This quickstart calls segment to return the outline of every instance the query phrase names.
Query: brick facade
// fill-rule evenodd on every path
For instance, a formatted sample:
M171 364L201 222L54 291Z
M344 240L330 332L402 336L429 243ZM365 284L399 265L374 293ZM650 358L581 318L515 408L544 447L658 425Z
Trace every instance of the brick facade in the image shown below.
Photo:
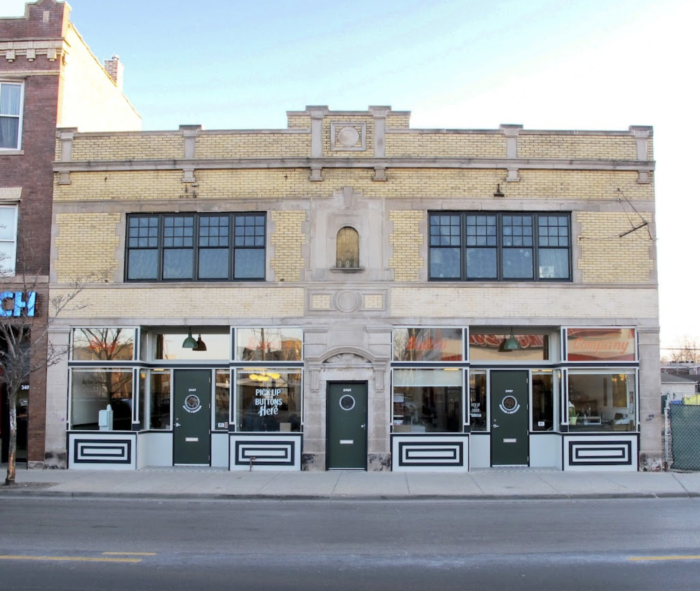
M208 131L185 125L178 131L138 133L86 133L80 130L59 141L56 154L73 154L55 163L53 232L56 238L51 279L53 293L61 293L73 276L105 269L108 274L79 296L84 308L60 320L63 340L74 326L166 327L178 331L187 326L220 327L292 326L304 329L305 468L323 468L327 441L324 386L335 381L366 381L369 385L368 468L384 469L390 459L392 329L398 326L473 327L477 329L547 331L559 340L566 327L631 327L639 337L639 417L655 416L640 425L641 468L655 469L661 456L659 418L652 412L658 392L658 305L655 247L655 221L651 127L634 127L624 131L538 131L507 124L496 130L414 130L409 127L410 114L383 107L338 112L314 105L288 113L288 130ZM178 213L219 214L223 212L266 212L266 281L137 283L124 280L129 214ZM565 214L570 222L570 276L564 281L430 281L430 214L438 212L468 212ZM337 269L335 252L338 230L350 227L360 235L358 268ZM66 412L54 416L48 440L59 441ZM67 396L64 384L52 391L52 408L60 409Z
M2 205L17 205L19 210L15 277L0 278L3 291L12 290L17 285L38 283L40 301L47 302L51 243L51 214L57 125L78 126L84 129L140 129L140 118L82 40L69 20L70 10L66 3L50 0L27 3L24 17L0 18L0 81L21 84L23 88L21 131L21 145L19 150L0 149L0 189L14 189L20 197L15 201L2 200ZM32 375L29 388L28 445L29 466L42 466L44 459L46 396L46 372L39 371ZM38 307L42 314L34 328L35 333L44 333L48 304ZM45 347L37 356L46 355Z

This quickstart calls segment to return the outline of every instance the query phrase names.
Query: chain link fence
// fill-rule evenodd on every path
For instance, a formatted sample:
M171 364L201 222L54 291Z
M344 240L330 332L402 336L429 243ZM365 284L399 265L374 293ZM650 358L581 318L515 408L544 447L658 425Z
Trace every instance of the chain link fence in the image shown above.
M700 471L700 404L686 404L688 400L680 397L676 400L672 393L665 401L664 410L664 448L666 465L668 469L682 471ZM697 397L693 398L697 401Z

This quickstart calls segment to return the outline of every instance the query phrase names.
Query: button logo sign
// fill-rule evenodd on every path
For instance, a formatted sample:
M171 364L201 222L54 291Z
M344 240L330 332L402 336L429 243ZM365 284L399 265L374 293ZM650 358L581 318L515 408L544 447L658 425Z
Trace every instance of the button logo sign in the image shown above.
M519 410L520 406L515 397L509 395L505 396L499 406L502 412L506 414L514 414Z
M183 407L188 413L197 413L202 408L199 397L195 395L190 395L186 397Z

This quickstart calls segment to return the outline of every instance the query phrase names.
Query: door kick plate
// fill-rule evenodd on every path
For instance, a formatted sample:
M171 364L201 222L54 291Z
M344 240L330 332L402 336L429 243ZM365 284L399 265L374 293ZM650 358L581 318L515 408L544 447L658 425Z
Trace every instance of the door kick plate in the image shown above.
M340 444L343 445L352 445L354 442L354 440L353 440L343 439L345 440L340 440Z

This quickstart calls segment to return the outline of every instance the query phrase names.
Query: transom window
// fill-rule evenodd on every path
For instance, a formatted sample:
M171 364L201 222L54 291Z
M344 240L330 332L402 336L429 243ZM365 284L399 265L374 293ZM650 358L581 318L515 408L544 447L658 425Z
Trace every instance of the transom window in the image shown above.
M522 213L496 213L430 213L430 280L514 281L567 281L571 279L570 262L571 241L570 236L570 216L566 214Z
M128 281L176 281L191 280L204 281L227 280L263 280L265 276L265 231L266 218L264 214L191 214L133 215L128 218L126 277Z
M0 149L20 149L21 126L22 85L15 83L0 82Z

